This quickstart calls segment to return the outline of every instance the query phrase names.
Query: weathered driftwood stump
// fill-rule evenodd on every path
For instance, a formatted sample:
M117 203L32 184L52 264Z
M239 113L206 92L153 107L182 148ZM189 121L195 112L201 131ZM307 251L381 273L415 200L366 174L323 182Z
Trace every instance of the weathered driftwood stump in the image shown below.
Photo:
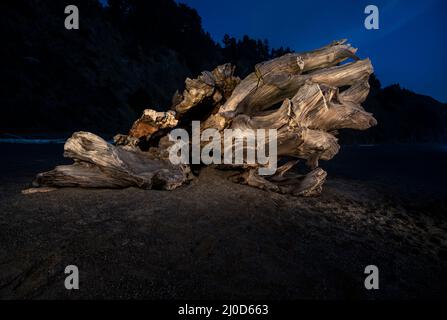
M113 146L92 133L76 132L65 144L65 156L74 159L74 164L67 166L58 166L54 170L39 174L34 181L34 186L39 188L64 187L119 188L134 186L142 188L172 190L187 182L192 177L189 166L185 164L173 165L168 158L168 149L172 143L167 136L174 127L190 129L192 119L201 121L200 131L213 127L221 132L227 129L277 129L277 155L286 162L271 176L260 176L255 165L234 165L239 174L232 177L234 181L271 191L306 196L320 194L327 173L319 167L319 160L330 160L339 150L336 136L339 129L347 128L365 130L376 124L374 117L360 106L369 93L368 78L374 72L369 59L360 60L355 56L356 50L343 40L314 51L289 54L257 65L253 73L242 80L234 76L234 67L229 64L219 66L211 72L205 71L196 79L186 79L184 92L175 94L171 110L167 112L145 110L143 116L136 121L127 135L117 135ZM309 173L299 174L293 169L298 161L293 159L304 159ZM354 61L343 64L348 58Z

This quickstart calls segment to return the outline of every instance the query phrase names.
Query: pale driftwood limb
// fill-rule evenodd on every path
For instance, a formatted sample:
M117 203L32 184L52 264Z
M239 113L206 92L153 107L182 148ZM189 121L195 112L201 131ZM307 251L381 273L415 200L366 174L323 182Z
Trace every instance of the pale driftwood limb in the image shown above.
M370 87L368 80L369 77L365 77L364 79L357 80L353 85L346 90L342 92L339 94L339 98L341 102L350 102L356 105L359 105L365 101L369 93Z
M130 131L128 136L139 139L144 138L146 139L161 129L167 129L177 127L178 121L176 118L176 114L174 111L162 112L158 112L154 110L150 109L146 109L143 113L142 117L135 122L132 127Z
M280 188L277 185L258 175L257 170L258 169L249 169L240 175L233 177L233 181L244 184L261 189L268 191L279 192L280 192Z
M322 190L322 186L326 180L327 174L322 168L317 168L305 175L299 175L291 176L277 183L282 193L287 194L291 194L295 196L315 196L320 194Z
M46 193L58 190L58 188L50 187L38 187L34 188L29 188L24 190L23 189L21 193L25 195L33 194L38 193Z
M357 50L349 45L345 45L345 40L334 42L330 45L314 51L302 53L287 54L283 56L257 65L254 72L244 79L235 89L232 95L220 109L218 113L228 113L235 112L239 109L242 102L250 96L263 91L270 91L262 87L280 87L294 76L300 75L313 70L334 66L347 59L354 56ZM272 100L263 105L265 109L289 96L286 95Z
M264 190L276 192L284 194L290 194L296 196L314 196L321 193L322 187L327 175L325 171L320 168L316 168L316 169L305 175L294 174L289 176L276 175L271 178L267 178L259 176L256 169L251 169L239 175L232 177L233 181L244 184Z
M338 89L333 87L325 86L321 89L320 85L309 81L301 87L293 98L284 101L280 108L262 115L250 117L246 115L240 115L235 117L231 125L231 129L250 129L271 128L278 129L278 156L294 156L306 160L311 168L316 168L319 159L329 160L340 150L336 139L330 132L338 129L347 128L364 130L376 124L372 114L366 112L359 106L355 106L351 101L345 101L343 105L338 100Z
M283 165L279 167L276 171L275 175L273 176L271 180L273 181L276 179L282 179L287 172L291 169L297 164L298 164L299 160L292 160L294 161L289 161Z
M185 82L185 89L182 95L177 94L173 108L180 116L203 103L205 99L210 99L213 105L218 105L223 99L227 99L232 93L235 87L239 84L240 80L239 78L234 76L235 67L228 63L215 68L212 72L204 71L198 78L194 79L187 78Z
M335 87L351 86L356 83L356 80L369 76L373 71L369 58L339 66L314 71L308 74L286 75L281 75L274 78L265 79L262 85L247 94L243 100L237 105L235 110L230 110L236 114L241 113L251 115L255 114L272 106L282 101L287 98L291 98L305 83L309 81L314 83L323 84ZM219 113L227 117L232 115L223 106Z
M260 115L250 117L244 114L236 116L232 122L231 128L249 129L270 128L279 129L287 125L330 132L339 129L347 128L361 130L365 130L377 124L371 113L367 113L360 105L355 105L352 101L357 97L351 97L349 101L344 98L339 99L338 88L323 86L310 82L308 82L301 87L292 99L286 99L281 106L276 110L264 113Z
M159 188L171 190L185 183L188 179L189 166L173 166L168 159L168 149L172 144L167 135L172 128L188 128L191 120L201 120L201 131L213 127L221 132L225 129L277 129L277 153L280 158L292 158L303 159L311 171L305 175L293 173L297 160L293 160L280 167L274 175L258 176L259 165L245 163L229 166L244 171L235 178L239 182L269 191L304 196L318 195L326 178L326 172L318 167L320 160L331 160L340 149L336 136L338 130L346 128L364 130L377 124L372 114L365 111L361 105L369 93L368 79L374 70L369 59L359 60L355 55L357 50L342 40L310 52L288 54L256 65L254 72L241 81L234 74L234 67L229 64L220 65L212 71L205 71L195 79L186 79L184 93L175 95L171 112L161 112L148 109L133 125L128 135L117 135L114 140L117 146L113 146L96 136L86 133L77 133L65 144L65 155L75 160L75 164L70 166L60 166L49 172L38 175L36 182L39 186L70 186L119 188L133 186L144 188ZM348 59L356 60L343 64Z
M51 171L38 174L33 184L37 186L77 187L90 188L121 188L133 186L136 186L133 180L126 175L119 171L118 172L110 171L101 168L93 164L85 162L78 162L71 165L66 165L58 166ZM146 187L140 183L140 187Z
M371 113L367 113L359 104L354 104L353 100L361 98L352 96L349 99L339 98L338 88L309 82L305 84L291 100L293 116L293 119L296 124L302 127L330 132L335 130L347 128L351 129L364 130L376 125L376 121Z
M98 136L85 132L77 132L67 141L64 147L64 156L74 159L75 164L67 166L58 166L54 170L40 174L36 177L35 186L42 186L51 187L55 186L64 187L107 188L120 188L133 186L148 189L159 189L172 190L187 182L189 178L189 167L181 165L172 165L169 161L152 158L149 153L138 151L131 151L109 144Z

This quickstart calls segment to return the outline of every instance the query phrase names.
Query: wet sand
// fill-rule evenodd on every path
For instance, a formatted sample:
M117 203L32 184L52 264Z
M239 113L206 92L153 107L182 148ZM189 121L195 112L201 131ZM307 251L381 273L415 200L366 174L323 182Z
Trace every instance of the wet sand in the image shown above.
M437 146L385 146L343 147L338 156L323 166L329 173L322 196L314 198L299 198L269 193L227 181L231 172L204 169L191 184L171 192L134 189L104 190L60 189L51 193L24 195L20 191L28 187L34 175L67 161L62 158L62 145L25 145L1 144L2 152L0 173L0 298L71 299L112 298L185 299L226 299L230 298L261 299L389 299L428 298L445 299L447 287L447 190L444 185L447 178L447 150ZM80 290L70 292L64 288L64 268L72 263L80 269ZM371 264L378 265L380 272L380 290L370 291L364 289L364 268Z

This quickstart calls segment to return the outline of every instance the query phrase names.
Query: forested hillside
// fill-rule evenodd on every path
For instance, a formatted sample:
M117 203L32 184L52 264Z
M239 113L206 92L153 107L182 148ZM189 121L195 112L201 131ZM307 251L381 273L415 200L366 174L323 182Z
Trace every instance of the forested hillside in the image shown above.
M0 6L2 14L0 25L2 44L0 48L0 97L2 112L0 128L3 132L68 132L80 129L106 133L125 132L144 108L167 109L176 90L181 90L186 77L194 77L203 70L209 70L221 63L230 62L236 65L236 73L242 77L250 73L256 63L290 52L290 48L270 48L267 40L252 39L248 35L238 40L228 35L221 39L214 39L202 28L201 19L196 10L172 0L110 0L106 8L97 0L74 0L69 3L80 7L80 30L65 30L64 25L66 1L26 0L1 2ZM365 104L366 109L374 113L379 122L378 126L366 132L344 134L341 138L346 142L429 141L445 139L446 106L429 97L418 95L401 88L397 85L382 89L378 80L374 80L370 96Z

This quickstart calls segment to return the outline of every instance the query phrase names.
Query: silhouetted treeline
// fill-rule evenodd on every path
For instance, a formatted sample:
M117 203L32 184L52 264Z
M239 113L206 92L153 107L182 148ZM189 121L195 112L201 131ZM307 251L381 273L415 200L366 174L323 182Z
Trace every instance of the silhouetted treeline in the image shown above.
M267 40L252 39L248 36L239 39L226 35L219 44L203 29L201 19L196 10L172 0L109 0L109 5L105 7L97 0L71 0L69 4L77 5L80 11L80 30L65 30L64 25L66 0L16 0L1 2L0 34L2 41L0 48L0 98L2 113L0 120L0 130L12 130L71 131L80 129L101 132L126 132L131 124L145 108L166 109L170 107L173 93L182 88L186 77L195 77L203 70L210 70L221 63L230 62L237 66L236 73L242 78L253 70L255 64L292 51L288 48L270 48ZM439 140L445 137L445 114L446 106L430 98L410 92L397 86L381 89L378 80L373 78L371 94L364 107L375 114L379 122L377 127L366 132L342 134L341 139L347 142L425 141Z
M244 77L257 63L285 50L270 50L266 41L253 40L246 36L239 41L231 37L231 48L217 43L203 30L200 17L195 10L172 0L109 0L109 6L104 7L96 0L73 0L68 3L77 5L80 11L80 30L65 30L64 25L66 0L15 0L1 3L2 18L0 22L2 45L0 49L0 96L3 112L0 123L2 129L59 130L67 131L84 129L114 132L118 130L126 131L134 119L146 108L166 109L170 106L173 93L183 87L185 77L194 77L202 71L211 69L221 63L232 62L238 66L237 74Z
M221 56L220 47L213 40L210 35L203 30L201 23L201 19L197 11L183 4L178 4L171 0L109 0L109 5L106 9L106 17L109 20L124 33L132 35L132 49L137 50L142 50L143 53L150 54L151 50L161 47L169 48L178 53L181 61L194 73L213 67L217 62L221 61Z
M380 81L373 74L370 78L370 93L363 105L366 110L373 113L378 122L378 125L365 131L357 131L343 130L340 135L342 143L383 143L387 142L396 143L400 142L407 143L442 142L447 142L447 104L444 104L428 96L417 94L409 90L402 88L397 84L382 88Z
M195 10L182 3L178 4L171 0L109 0L105 10L107 18L122 29L131 34L134 39L133 49L139 48L146 52L161 46L172 49L178 53L182 61L194 74L211 69L220 63L230 62L237 66L237 71L240 76L245 76L250 73L255 64L292 51L288 48L270 49L269 45L267 40L253 39L246 35L240 41L225 34L223 41L223 46L214 42L209 33L202 29L201 18Z
M270 49L268 40L259 40L252 39L246 35L240 40L238 40L226 34L223 40L223 48L222 50L225 61L229 61L236 66L236 70L238 70L238 75L244 77L253 71L254 64L284 55L293 51L289 47L285 48L281 47L277 49Z

